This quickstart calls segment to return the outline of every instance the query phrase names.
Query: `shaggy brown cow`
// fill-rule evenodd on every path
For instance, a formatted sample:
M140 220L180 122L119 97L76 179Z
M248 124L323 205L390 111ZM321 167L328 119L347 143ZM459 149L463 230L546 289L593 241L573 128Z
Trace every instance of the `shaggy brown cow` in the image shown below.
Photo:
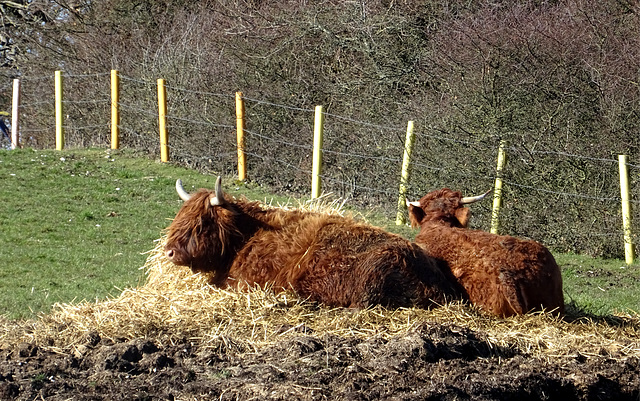
M542 245L534 241L515 238L511 236L497 235L477 230L466 229L470 215L470 209L463 206L483 199L488 193L475 197L463 197L461 193L446 188L429 193L416 202L407 202L410 220L413 227L419 227L420 231L415 238L416 243L424 247L428 254L447 263L454 275L467 292L470 301L497 315L508 316L541 310L552 311L557 314L564 314L564 307L561 272L551 253Z
M166 256L177 265L189 266L193 271L207 274L212 285L225 287L270 286L277 291L291 288L302 297L332 306L365 307L376 304L392 307L413 305L426 307L460 297L461 292L454 278L441 270L434 260L428 257L421 247L387 231L341 216L318 213L262 207L258 202L228 198L222 193L218 176L215 192L203 189L193 194L186 193L178 179L176 190L185 202L168 229L165 250Z

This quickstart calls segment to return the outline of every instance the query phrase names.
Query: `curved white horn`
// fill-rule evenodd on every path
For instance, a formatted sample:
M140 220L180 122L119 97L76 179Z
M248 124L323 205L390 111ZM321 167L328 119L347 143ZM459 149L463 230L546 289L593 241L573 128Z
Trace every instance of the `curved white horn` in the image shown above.
M218 176L215 186L215 196L214 196L210 198L210 202L212 206L217 206L224 205L225 201L224 194L221 187L221 176Z
M176 190L180 198L184 201L188 201L191 197L191 195L187 193L185 189L183 188L181 179L177 179L176 184Z
M460 200L460 204L468 204L477 202L485 198L493 189L489 190L483 194L476 196L468 197L464 197Z
M409 207L409 206L420 207L420 202L418 201L410 201L406 198L405 197L406 206Z

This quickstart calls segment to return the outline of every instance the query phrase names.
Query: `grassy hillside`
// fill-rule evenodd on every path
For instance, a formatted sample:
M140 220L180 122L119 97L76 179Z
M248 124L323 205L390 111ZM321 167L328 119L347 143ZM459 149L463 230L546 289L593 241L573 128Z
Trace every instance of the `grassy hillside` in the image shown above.
M147 255L181 205L174 189L175 178L182 178L187 188L213 187L215 177L205 175L170 164L163 164L129 152L98 150L45 151L25 149L13 151L0 151L0 287L0 314L12 319L29 318L40 312L47 312L53 303L100 299L120 294L122 288L138 285L144 277L142 269ZM637 266L627 267L620 260L601 260L577 255L556 255L563 269L566 300L582 311L594 314L606 314L615 309L639 309L640 270ZM276 204L298 203L286 197L274 195L254 184L239 184L229 177L222 182L229 193ZM366 211L365 216L370 222L409 237L414 234L410 229L376 217L375 211Z
M100 150L80 151L46 151L20 150L0 152L0 175L2 182L0 189L0 243L0 312L14 318L31 316L35 312L47 310L54 302L99 298L119 294L122 287L137 285L144 275L140 268L144 264L146 251L150 250L180 206L174 187L175 179L181 176L186 186L207 187L215 180L187 170L141 158L125 153Z

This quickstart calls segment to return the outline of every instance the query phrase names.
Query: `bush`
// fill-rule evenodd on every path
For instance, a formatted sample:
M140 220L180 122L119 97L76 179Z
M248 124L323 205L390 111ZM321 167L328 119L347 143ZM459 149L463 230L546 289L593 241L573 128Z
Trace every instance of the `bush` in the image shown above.
M24 103L36 105L25 111L28 146L52 147L52 104L35 101L52 98L52 70L84 78L69 80L65 88L70 146L105 145L108 141L108 70L117 69L123 73L123 144L157 154L155 79L164 78L168 84L172 159L193 167L232 175L235 170L233 92L242 91L246 98L250 178L280 191L307 192L311 162L313 106L323 104L328 115L325 142L324 188L366 206L381 206L393 214L406 122L414 119L418 136L409 195L415 198L442 185L476 194L492 186L498 142L507 140L509 161L506 171L502 230L506 233L532 237L554 248L607 256L621 256L621 231L615 154L626 153L634 161L640 144L634 128L640 125L640 103L636 84L640 50L637 6L617 1L541 1L509 2L415 1L324 2L312 5L291 1L203 1L157 0L140 3L111 0L86 3L73 9L46 2L31 4L20 25L3 26L18 57L7 59L1 73L7 78L24 77ZM489 204L474 208L476 227L489 228ZM89 106L82 102L88 95L105 102ZM0 106L8 108L9 97L1 95ZM633 170L632 186L639 180Z

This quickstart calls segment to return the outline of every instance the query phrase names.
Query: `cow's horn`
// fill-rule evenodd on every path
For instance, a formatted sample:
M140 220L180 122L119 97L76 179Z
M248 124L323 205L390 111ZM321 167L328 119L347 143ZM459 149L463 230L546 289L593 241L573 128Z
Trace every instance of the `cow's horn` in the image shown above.
M406 206L409 207L409 206L420 207L420 202L418 201L410 201L406 198L405 197Z
M180 198L184 201L188 201L191 197L191 195L187 193L185 189L183 188L181 179L177 179L176 184L176 190Z
M492 190L491 188L490 190L489 190L483 194L476 196L468 197L464 197L460 200L460 204L468 204L477 202L485 198Z
M214 196L210 198L210 202L212 206L219 206L224 204L225 202L224 194L221 187L221 178L222 177L218 176L215 186L215 196Z

